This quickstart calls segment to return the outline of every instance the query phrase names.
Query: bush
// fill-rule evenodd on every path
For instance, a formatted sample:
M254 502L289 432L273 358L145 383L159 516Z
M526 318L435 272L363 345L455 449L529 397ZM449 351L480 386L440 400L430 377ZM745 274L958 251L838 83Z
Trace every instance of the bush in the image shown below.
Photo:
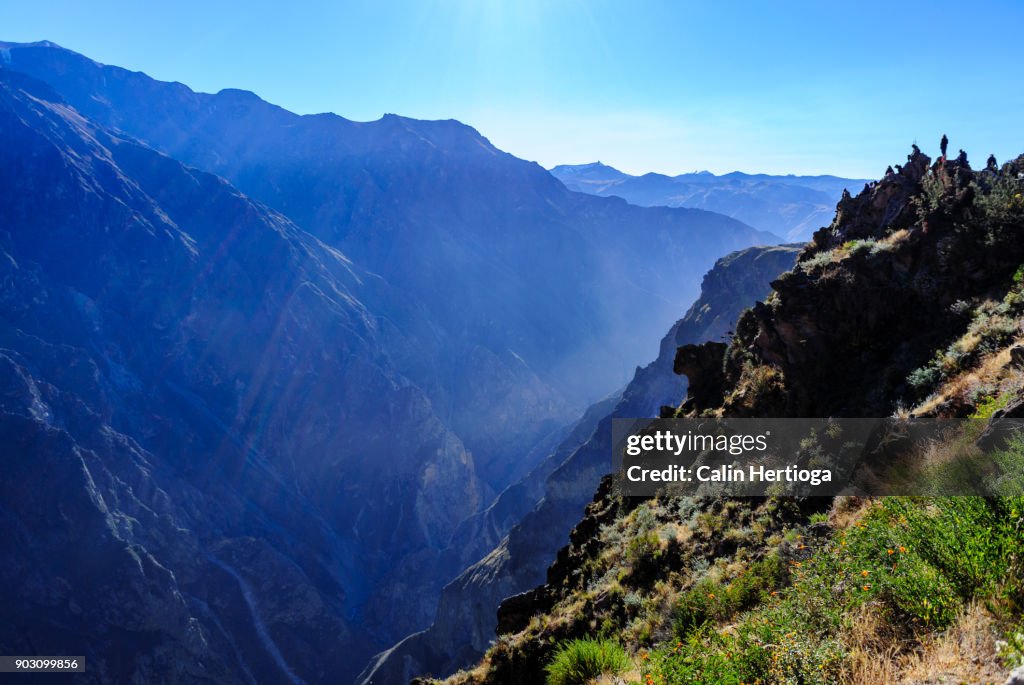
M681 595L674 609L674 628L677 636L684 638L709 622L721 622L765 599L771 591L779 585L782 575L782 565L777 556L773 554L751 565L749 569L730 582L724 584L706 579L699 582Z
M643 534L656 529L658 525L658 520L656 515L649 504L646 503L639 506L635 511L633 515L637 532Z
M821 685L843 681L850 645L844 644L844 635L859 608L867 604L893 624L907 626L915 635L931 634L950 626L969 601L981 601L1002 620L1019 625L1024 595L1024 497L892 497L883 499L850 528L839 531L831 539L800 544L801 560L791 559L783 569L778 556L768 556L729 583L704 579L681 596L675 610L676 640L651 652L643 661L644 681L668 685L761 683L765 685ZM996 457L1006 474L1021 474L1024 439Z
M818 268L822 268L836 261L836 253L831 250L816 252L812 257L802 261L798 264L799 268L808 273L812 272Z
M975 597L991 597L1005 592L1015 585L1013 559L1022 542L1020 530L1020 499L1014 498L950 497L918 498L888 498L856 529L846 536L844 547L847 557L869 573L871 594L877 594L903 615L934 628L943 628L952 621L963 602Z
M993 454L992 458L999 471L991 485L991 490L997 495L1010 498L1020 501L1024 491L1024 437L1019 433L1008 441L1005 449ZM1016 570L1014 577L1023 578L1024 574L1020 573L1022 558L1022 554L1017 554L1014 559L1014 563ZM1024 600L1024 585L1018 594ZM1024 525L1024 521L1019 521L1018 526ZM1018 600L1017 605L1023 605ZM1023 534L1021 542L1024 542Z
M656 682L677 685L696 683L712 683L724 685L739 685L747 680L747 676L761 669L747 664L744 651L738 648L737 641L734 637L720 634L708 626L689 636L685 641L679 641L675 647L658 650L645 659L644 672L646 683Z
M970 418L975 419L990 419L997 411L1006 407L1009 403L1011 397L1008 393L1000 395L993 395L985 398L978 402L973 413L971 414Z
M641 567L645 566L659 557L661 553L660 537L654 532L649 532L638 535L631 539L626 548L626 559L631 565Z
M859 240L848 240L841 245L838 251L841 255L846 255L853 256L864 253L874 253L878 251L877 242L871 239Z
M644 664L645 682L672 685L690 685L694 683L713 683L717 685L740 685L744 683L830 685L839 680L844 654L841 644L834 638L821 638L804 626L796 627L769 622L747 621L739 624L735 632L719 632L708 624L674 646L666 647L651 654Z
M603 675L619 675L630 667L631 663L623 648L616 642L609 640L577 639L564 644L558 649L551 662L546 668L548 685L584 685L593 679Z
M935 365L930 364L913 371L908 377L907 382L918 394L922 395L936 386L942 379L942 375L940 369Z
M985 230L988 245L996 245L1018 240L1019 227L1024 220L1024 182L1008 175L999 178L987 193L977 193L975 205L979 215L978 221Z

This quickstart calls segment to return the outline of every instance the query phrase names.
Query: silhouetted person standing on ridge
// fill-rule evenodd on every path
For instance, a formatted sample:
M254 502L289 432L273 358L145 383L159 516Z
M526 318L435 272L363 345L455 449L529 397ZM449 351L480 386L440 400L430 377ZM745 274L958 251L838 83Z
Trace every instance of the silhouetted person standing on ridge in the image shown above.
M941 157L946 158L948 143L948 138L944 133L940 142Z

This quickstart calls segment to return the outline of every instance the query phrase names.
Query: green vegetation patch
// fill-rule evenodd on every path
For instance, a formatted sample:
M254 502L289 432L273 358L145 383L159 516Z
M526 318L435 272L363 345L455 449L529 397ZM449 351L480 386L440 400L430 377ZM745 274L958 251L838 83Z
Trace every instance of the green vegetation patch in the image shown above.
M947 628L970 600L981 600L997 616L1009 622L1021 614L1024 577L1020 551L1024 548L1024 498L949 497L945 498L886 498L875 505L854 526L823 540L798 546L799 552L778 568L766 560L747 569L748 580L726 584L698 583L680 598L675 615L676 640L642 656L644 682L671 685L699 682L823 685L840 681L850 646L844 642L861 608L867 605L916 638ZM772 589L784 570L791 582L777 590Z
M548 685L585 685L592 680L603 675L619 675L631 667L631 661L622 647L612 640L577 639L564 643L556 652L552 660L546 668Z

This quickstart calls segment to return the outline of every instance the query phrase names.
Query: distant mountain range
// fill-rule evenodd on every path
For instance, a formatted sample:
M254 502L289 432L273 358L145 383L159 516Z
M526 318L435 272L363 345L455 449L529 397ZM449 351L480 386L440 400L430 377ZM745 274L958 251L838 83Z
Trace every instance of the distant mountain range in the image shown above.
M555 166L550 172L570 189L600 196L618 196L636 205L698 208L721 213L740 220L754 227L780 235L791 241L808 241L816 229L831 224L837 202L845 189L855 192L865 185L866 180L842 178L828 175L811 176L748 174L737 171L719 176L706 171L670 176L655 173L633 176L598 162L588 164Z
M392 116L361 124L330 114L298 116L238 89L210 95L92 60L46 42L0 45L0 515L9 534L0 543L0 597L8 620L0 629L0 651L9 654L85 654L96 680L110 682L350 682L374 653L430 623L442 588L518 520L515 506L502 517L487 505L550 456L589 403L619 389L697 293L700 276L724 253L780 239L721 214L696 209L646 208L570 191L543 169L498 150L474 129L455 121L426 122ZM474 544L464 544L481 519L493 527Z

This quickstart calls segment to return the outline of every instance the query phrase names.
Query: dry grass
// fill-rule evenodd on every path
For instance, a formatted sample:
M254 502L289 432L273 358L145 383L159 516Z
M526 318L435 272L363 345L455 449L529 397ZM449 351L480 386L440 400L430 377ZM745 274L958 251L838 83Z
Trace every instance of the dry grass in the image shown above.
M984 608L977 604L971 604L961 615L951 628L923 646L921 650L908 657L904 662L901 682L905 685L936 685L940 683L1004 683L1006 672L1000 661L997 644L999 633L995 620Z
M997 387L1001 390L1015 390L1024 385L1024 378L1020 372L1011 365L1010 348L1014 345L1024 342L1024 338L1019 338L998 352L985 356L975 367L949 379L939 389L911 412L915 416L933 416L941 407L951 404L963 404L967 402L972 391L983 386Z
M845 685L886 685L899 683L899 669L893 655L870 653L857 650L852 650L848 657L848 666L850 670L841 682Z
M898 682L901 645L891 631L892 625L884 619L874 607L866 605L859 609L857 615L853 617L844 639L850 649L847 660L848 671L842 685L875 685Z
M902 228L891 233L878 241L878 243L889 246L893 246L903 242L910 236L910 232L908 229Z
M759 396L782 385L782 372L777 368L770 365L759 365L751 368L741 381L746 380L749 384L755 396Z
M630 683L636 683L642 680L642 672L634 667L632 670L618 675L603 675L596 679L591 681L591 685L626 685Z
M828 516L829 525L835 529L845 529L854 525L873 507L873 500L864 497L854 496L836 496L834 500Z
M999 658L997 640L999 634L994 618L980 605L972 604L959 617L951 628L912 650L894 633L890 624L870 606L862 608L851 623L844 641L851 647L848 659L849 670L842 685L921 685L1002 683L1007 676Z
M486 678L489 668L489 663L484 659L475 667L470 670L461 670L452 675L440 682L444 685L475 685L486 682Z

